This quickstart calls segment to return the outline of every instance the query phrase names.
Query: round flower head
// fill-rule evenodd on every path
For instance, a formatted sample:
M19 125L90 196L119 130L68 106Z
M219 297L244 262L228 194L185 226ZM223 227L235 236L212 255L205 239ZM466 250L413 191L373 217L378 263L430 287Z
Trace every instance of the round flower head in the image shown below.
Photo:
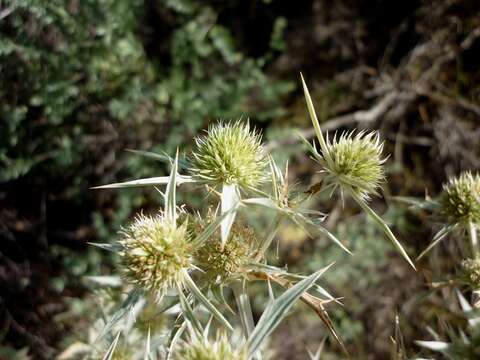
M205 338L199 339L197 336L183 347L181 349L174 358L176 360L247 360L247 356L246 352L242 350L238 351L234 350L230 344L226 336L218 336L215 342L210 342Z
M223 123L221 122L209 127L206 135L195 139L195 149L192 154L191 159L192 164L191 171L193 176L201 180L215 185L232 184L238 185L244 188L253 188L265 180L265 171L267 164L267 160L261 142L261 135L255 131L250 129L249 123L237 121L233 123Z
M127 230L122 232L123 237L120 241L122 248L120 255L126 277L132 282L149 291L155 296L158 302L167 290L176 284L181 283L183 278L183 269L191 267L190 261L191 247L189 243L186 223L178 227L166 218L163 213L155 216L149 216L139 215Z
M331 163L325 160L323 164L328 174L326 180L341 188L346 186L357 192L357 194L363 198L367 198L372 194L376 194L378 188L380 184L384 179L384 172L383 165L386 160L382 158L383 143L380 142L379 134L375 132L366 133L361 131L355 135L353 131L342 134L339 138L335 136L332 142L328 141L327 145L331 159Z
M254 244L256 240L254 230L250 227L235 224L232 228L230 236L227 242L222 246L219 236L213 236L208 240L204 244L197 252L195 256L196 263L205 273L206 277L216 284L224 284L245 274L245 267L253 259L254 253Z
M470 285L471 285L474 290L480 289L480 259L467 259L462 261L461 266L461 275L464 281Z
M450 179L448 183L444 185L440 200L440 211L450 224L460 224L464 225L469 223L480 224L480 178L479 174L473 175L469 172L465 172L458 177Z

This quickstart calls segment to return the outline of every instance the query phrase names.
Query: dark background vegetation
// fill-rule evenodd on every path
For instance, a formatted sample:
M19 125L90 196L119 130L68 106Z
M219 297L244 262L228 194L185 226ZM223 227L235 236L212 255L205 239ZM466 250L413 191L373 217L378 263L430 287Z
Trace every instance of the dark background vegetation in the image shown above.
M0 337L5 347L28 348L34 358L51 358L61 347L74 322L62 320L70 310L68 299L83 297L86 293L81 276L108 273L114 260L86 244L90 241L109 241L136 210L158 206L157 194L150 190L92 191L89 186L166 173L164 165L127 153L126 148L172 153L176 147L188 151L193 136L215 119L247 118L264 132L267 145L284 159L290 156L291 176L308 185L317 168L293 138L292 127L311 135L299 81L301 70L310 86L321 119L330 131L354 128L379 129L387 143L389 181L384 194L424 196L425 191L435 196L445 178L462 170L480 170L480 2L476 0L355 0L271 1L264 0L202 1L190 0L2 0L0 6ZM312 239L286 226L280 234L280 263L286 262L297 271L311 271L337 259L336 267L326 278L328 288L346 300L344 309L333 309L334 320L353 354L362 359L383 359L388 357L395 313L399 312L406 344L412 353L419 351L412 341L426 336L426 325L436 326L437 297L417 300L425 291L432 264L425 263L422 272L414 274L348 201L344 209L334 198L318 205L332 213L327 225L350 242L358 255L350 258L318 239ZM326 334L317 320L300 312L288 320L271 342L278 359L303 358L306 348L313 349ZM426 246L433 229L425 218L391 202L385 215L413 256ZM373 206L383 213L386 201L377 198ZM440 257L442 266L449 267L448 257ZM328 351L338 353L333 344Z

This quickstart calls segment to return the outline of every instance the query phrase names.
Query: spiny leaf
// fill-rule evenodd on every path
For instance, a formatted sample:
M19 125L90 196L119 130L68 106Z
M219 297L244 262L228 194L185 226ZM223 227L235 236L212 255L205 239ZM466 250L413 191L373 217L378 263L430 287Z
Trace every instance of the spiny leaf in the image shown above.
M117 345L121 332L118 332L118 333L103 358L103 360L111 360L113 356L114 351Z
M159 154L154 152L148 151L129 149L126 150L126 151L142 156L150 158L159 161L172 163L173 159L165 153L163 154ZM179 168L183 169L187 169L189 167L189 163L184 159L179 159L178 162Z
M451 233L456 226L457 225L454 225L450 226L445 226L440 229L435 235L432 241L428 247L417 257L417 261L424 257L429 251L430 251L442 240L450 233Z
M416 272L416 267L401 244L397 239L383 219L371 209L368 205L365 200L360 197L355 190L349 188L349 192L354 199L379 226L387 237L393 244L404 258Z
M142 292L138 290L132 290L129 294L120 307L110 318L106 323L100 334L98 335L97 340L102 338L111 331L111 329L133 309L137 303L137 302L142 301Z
M232 207L231 209L223 213L207 226L205 228L192 242L193 247L196 248L200 247L218 228L221 224L224 219L232 213L236 211L239 204L237 202L237 206Z
M254 324L252 312L248 295L245 281L237 281L231 285L233 290L239 314L241 321L243 331L246 338L250 336L254 328Z
M97 243L87 242L87 244L109 251L113 252L117 252L121 250L123 246L117 243L112 244L108 243Z
M284 292L281 296L274 300L272 304L265 310L253 332L249 338L246 345L250 356L257 352L263 343L278 325L291 307L298 298L313 285L323 272L323 269L311 275Z
M124 182L110 184L93 187L90 189L106 189L123 188L136 187L147 186L164 185L169 182L170 176L163 176L161 177L154 177ZM186 183L195 183L196 181L191 176L178 175L176 183L179 185Z
M203 294L198 288L195 283L186 270L183 270L185 278L185 284L199 302L206 307L217 320L229 329L233 331L233 328L225 317L221 313Z
M331 166L333 165L333 161L331 158L328 147L323 136L317 116L314 107L308 88L305 82L302 74L300 74L308 111L315 130L316 135L319 141L323 156L329 165Z
M171 221L172 224L176 224L176 187L177 181L178 159L178 148L177 151L176 156L172 165L171 174L170 174L165 193L165 210L167 218Z

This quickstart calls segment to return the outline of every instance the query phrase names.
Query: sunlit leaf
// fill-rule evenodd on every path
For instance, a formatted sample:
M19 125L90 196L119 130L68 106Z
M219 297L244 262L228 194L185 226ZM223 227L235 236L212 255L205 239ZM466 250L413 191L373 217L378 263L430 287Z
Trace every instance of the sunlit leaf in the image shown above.
M222 314L203 294L198 288L195 283L186 270L184 271L185 284L190 291L194 296L214 317L221 323L229 329L233 331L233 328L228 321Z
M103 358L103 360L110 360L113 358L113 354L117 345L121 332L118 332L118 333Z
M273 301L271 305L265 310L248 340L246 345L250 356L260 349L260 347L263 343L279 324L296 300L316 282L323 272L323 270L320 270L286 290L282 295Z

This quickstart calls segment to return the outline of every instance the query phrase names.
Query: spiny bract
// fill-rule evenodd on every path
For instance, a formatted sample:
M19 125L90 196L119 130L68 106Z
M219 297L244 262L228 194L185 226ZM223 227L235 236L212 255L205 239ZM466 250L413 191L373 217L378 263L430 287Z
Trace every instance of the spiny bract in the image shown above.
M245 188L254 188L260 183L265 180L266 174L267 159L261 141L261 135L255 131L251 130L248 122L243 122L238 121L231 123L218 123L210 127L205 136L197 137L195 140L196 147L192 154L191 158L192 166L190 170L193 176L199 179L216 185L229 184L235 184Z
M332 141L327 140L328 151L332 160L330 165L325 158L322 162L325 169L328 174L326 180L343 189L345 186L354 191L363 198L367 198L371 195L376 193L379 186L384 179L384 172L383 165L386 160L382 158L383 143L380 142L380 138L378 132L369 132L371 133L360 132L356 134L353 132L347 132L342 134L338 139L335 135Z
M475 224L480 224L480 177L478 174L474 175L470 172L464 172L458 177L450 179L448 183L444 185L442 194L440 198L440 210L442 215L447 218L448 222L451 224L467 224L471 221Z
M219 336L216 341L210 342L206 339L193 339L180 350L174 360L247 360L246 352L241 350L237 351L232 348L226 336Z
M253 260L254 252L254 247L256 240L256 235L252 227L235 224L232 228L230 236L227 242L222 246L219 236L213 236L208 240L204 244L198 251L195 257L197 265L203 270L206 277L214 283L224 284L245 274L245 268L247 264Z
M183 271L191 266L191 247L188 241L188 235L186 222L178 227L161 213L155 216L149 216L139 215L130 227L122 232L123 238L119 241L122 246L120 254L125 274L130 281L151 292L158 301L166 291L176 284L182 283Z

